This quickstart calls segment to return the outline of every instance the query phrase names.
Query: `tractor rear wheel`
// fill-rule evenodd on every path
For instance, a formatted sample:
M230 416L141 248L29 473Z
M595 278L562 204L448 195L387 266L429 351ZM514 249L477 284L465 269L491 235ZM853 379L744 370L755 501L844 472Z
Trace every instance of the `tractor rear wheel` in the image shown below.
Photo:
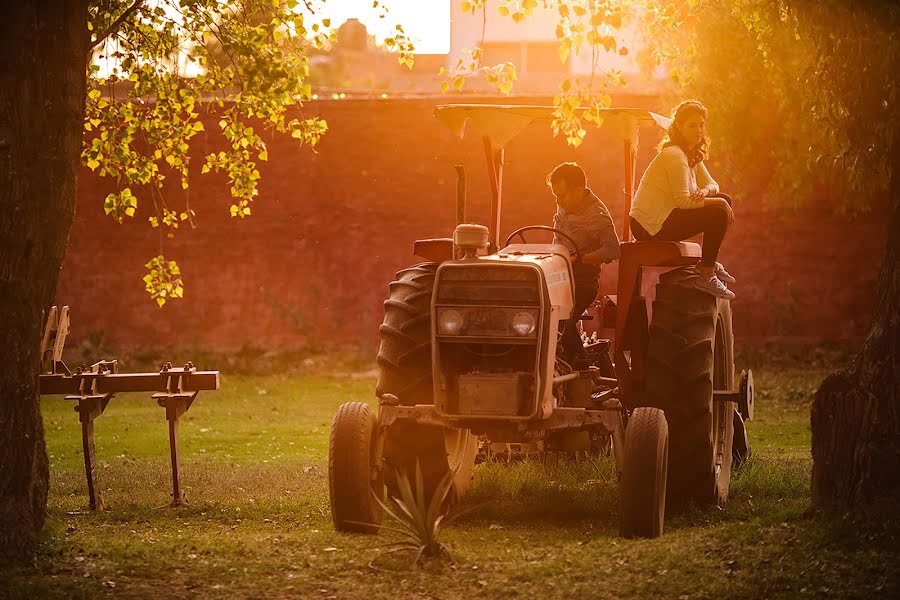
M437 267L436 263L423 263L398 272L395 281L390 284L390 296L384 303L384 320L380 328L381 342L377 356L378 376L375 393L382 398L386 393L395 396L401 405L433 404L430 309L435 275ZM455 502L463 495L471 481L477 449L477 438L467 430L446 429L403 422L398 422L387 429L384 447L385 479L389 494L396 495L396 477L403 473L414 483L417 463L422 472L426 497L430 498L439 483L448 472L454 473L449 496L449 502Z
M664 410L669 427L670 442L668 478L668 503L676 505L690 500L704 505L727 501L731 475L734 426L732 404L713 400L713 390L732 390L734 383L733 334L730 302L693 288L690 281L697 276L690 268L678 268L663 274L657 286L647 349L646 372L647 403Z
M640 537L655 538L662 534L664 521L669 441L668 426L663 411L656 408L640 407L634 410L626 427L624 450L624 466L620 486L620 534L624 537Z
M384 485L380 470L373 468L372 459L375 442L376 418L368 405L362 402L349 402L340 406L333 420L329 442L328 461L329 492L333 522L336 530L364 533L376 533L381 525L383 509L381 503L384 493Z

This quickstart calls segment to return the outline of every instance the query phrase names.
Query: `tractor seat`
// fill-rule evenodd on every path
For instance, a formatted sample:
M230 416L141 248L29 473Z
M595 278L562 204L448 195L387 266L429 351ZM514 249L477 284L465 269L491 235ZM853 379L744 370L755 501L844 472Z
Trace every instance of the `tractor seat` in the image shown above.
M633 300L640 292L640 282L642 267L676 267L696 264L701 255L701 245L691 242L648 241L636 242L624 242L620 244L620 251L615 320L616 324L616 332L615 343L617 351L631 349L630 343L624 339Z
M701 246L695 242L645 241L634 241L620 243L620 264L625 264L637 266L678 266L695 264L701 256Z

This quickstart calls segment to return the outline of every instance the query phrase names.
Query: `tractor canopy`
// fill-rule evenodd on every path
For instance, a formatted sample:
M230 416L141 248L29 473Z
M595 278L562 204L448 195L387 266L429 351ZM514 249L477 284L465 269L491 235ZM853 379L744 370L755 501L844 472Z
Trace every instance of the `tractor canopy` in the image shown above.
M437 106L434 111L435 117L459 136L463 136L467 123L474 127L480 135L489 139L494 149L500 149L526 127L533 124L551 124L554 118L555 107L546 106L476 104L452 104ZM616 132L621 139L630 141L637 147L638 126L655 124L664 129L669 127L671 119L644 109L632 108L600 108L599 111L603 121L601 126ZM584 114L591 109L581 107L575 111Z
M490 250L495 251L499 248L500 234L499 230L502 201L504 154L504 146L521 131L532 124L550 125L554 119L555 107L548 106L479 104L450 104L435 106L434 116L461 138L464 134L468 124L482 137L486 157L491 193ZM614 132L624 142L624 207L623 240L630 240L630 224L628 220L634 188L636 153L639 143L639 129L641 125L656 126L666 130L671 124L671 119L644 109L634 108L606 108L598 109L602 119L601 126ZM575 110L583 114L593 109L582 107Z

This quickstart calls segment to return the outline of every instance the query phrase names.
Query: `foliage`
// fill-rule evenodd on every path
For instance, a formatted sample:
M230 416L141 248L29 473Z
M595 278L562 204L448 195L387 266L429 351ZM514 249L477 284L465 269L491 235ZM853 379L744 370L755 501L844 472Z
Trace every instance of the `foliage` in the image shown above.
M177 299L183 297L183 282L180 276L180 269L174 261L166 261L164 256L160 255L153 258L145 265L149 272L143 279L145 283L146 290L159 306L163 306L168 299Z
M188 190L192 157L190 151L192 139L205 131L199 113L215 109L226 149L204 157L201 170L225 173L233 200L229 208L231 217L245 218L251 215L251 204L258 195L259 163L269 159L264 132L290 135L300 145L314 147L328 128L321 118L296 116L304 102L312 98L309 80L309 54L328 45L332 36L315 20L315 11L323 6L324 0L140 0L91 0L88 26L95 60L89 65L83 163L101 175L113 178L119 189L105 198L104 211L119 222L132 217L149 195L154 211L147 221L171 238L182 221L193 227L195 216L185 191L182 208L171 207L174 194L161 192L170 178L180 183L181 190ZM166 280L152 275L145 279L149 293L161 306L179 287L168 289ZM398 50L400 63L411 66L413 48L400 27L389 45Z
M796 205L814 192L831 200L838 210L865 211L872 197L887 187L898 115L896 78L900 9L895 5L866 2L783 0L731 0L724 2L671 2L651 0L646 16L646 37L652 48L647 66L666 65L676 86L674 97L697 97L711 108L710 127L713 140L727 149L734 162L727 166L731 177L770 175L772 195L782 202Z
M846 180L850 191L863 195L847 194L849 205L887 187L892 165L896 164L897 125L900 121L900 107L897 102L900 89L896 76L900 54L900 7L895 3L861 2L785 0L778 4L778 21L771 12L768 19L745 19L745 24L756 37L764 56L768 56L782 39L792 36L808 45L808 59L794 88L801 90L801 109L815 127L806 156L811 172L831 165Z
M610 106L611 99L607 92L612 87L625 86L620 72L599 73L597 66L600 52L628 53L628 49L619 45L616 34L638 4L630 1L594 0L498 0L496 14L519 23L532 16L538 8L556 12L559 18L554 32L559 43L558 54L561 63L566 63L572 54L589 51L592 57L592 71L589 78L574 77L563 80L554 99L554 118L552 124L554 135L562 134L570 145L576 147L581 144L587 132L583 126L584 122L601 125L600 109ZM454 67L441 69L440 73L444 78L441 91L462 90L468 78L483 75L488 83L505 96L513 91L517 75L516 66L510 62L493 65L483 65L483 50L479 48L465 49ZM488 0L465 0L461 2L461 12L475 15L480 11L483 19L482 46L488 15ZM575 110L580 106L589 108L583 112Z
M423 559L449 557L449 552L438 538L444 515L443 507L451 488L455 473L451 471L446 474L437 485L431 498L426 498L421 467L417 461L415 475L415 490L411 485L408 475L404 472L399 473L397 479L399 497L389 497L386 503L376 497L387 515L396 523L397 527L382 526L382 529L400 534L403 539L386 545L394 548L390 552L409 550L414 552L413 565L419 565Z

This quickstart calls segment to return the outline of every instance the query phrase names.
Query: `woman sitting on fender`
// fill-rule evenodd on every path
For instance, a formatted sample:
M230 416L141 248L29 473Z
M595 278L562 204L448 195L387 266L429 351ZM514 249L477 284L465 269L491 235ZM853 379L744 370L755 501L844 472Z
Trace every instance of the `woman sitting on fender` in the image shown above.
M695 269L699 277L694 282L695 287L718 297L734 299L735 295L725 285L736 281L716 259L727 229L734 219L730 197L720 192L718 184L711 176L703 162L707 157L709 142L706 132L707 109L698 101L688 100L682 102L675 108L672 122L656 156L646 170L636 191L630 214L630 222L634 237L639 241L681 241L702 233L702 256Z

